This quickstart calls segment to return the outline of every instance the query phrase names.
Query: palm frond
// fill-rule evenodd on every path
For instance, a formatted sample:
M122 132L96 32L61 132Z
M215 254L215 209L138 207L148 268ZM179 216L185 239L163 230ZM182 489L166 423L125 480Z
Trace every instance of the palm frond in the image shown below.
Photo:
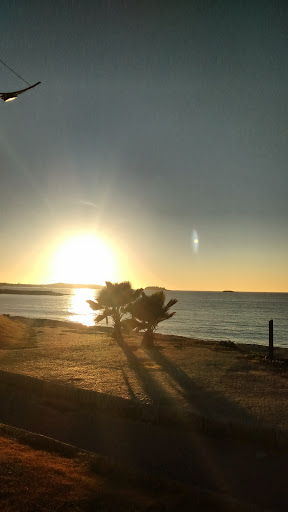
M146 327L150 326L150 328L156 329L157 325L161 322L170 318L176 313L174 312L172 313L168 310L178 301L175 299L171 299L165 306L165 295L163 291L156 292L150 295L146 295L144 291L143 291L140 297L134 302L127 306L127 310L132 316L140 322L142 322L142 326L146 325Z
M134 318L127 318L123 320L122 320L121 324L123 325L124 329L129 330L127 331L138 330L140 326L141 329L141 322Z
M179 301L176 299L171 299L166 305L164 308L165 311L167 311Z
M158 318L157 324L161 322L170 318L176 314L176 312L171 312L173 313L165 313L165 315L159 319Z
M98 302L90 300L85 301L88 303L92 310L96 311L102 309Z
M106 324L108 324L108 319L110 315L110 314L106 312L102 312L104 313L99 314L95 319L96 322L100 322L105 319L106 319Z
M140 289L132 290L132 300L134 301L139 298L142 292L143 292L143 288L138 288Z

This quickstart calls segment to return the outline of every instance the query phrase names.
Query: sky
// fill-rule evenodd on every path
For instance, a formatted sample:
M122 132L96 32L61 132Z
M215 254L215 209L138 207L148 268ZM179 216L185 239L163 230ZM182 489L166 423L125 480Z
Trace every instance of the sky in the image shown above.
M288 292L288 177L287 168L288 146L287 97L288 3L283 1L161 1L111 0L44 2L3 0L0 20L1 42L0 58L30 84L41 81L40 85L12 102L0 104L0 282L26 283L87 282L102 284L107 280L115 281L130 280L134 287L156 285L176 290L220 290ZM25 83L0 63L0 92L12 91L25 87Z

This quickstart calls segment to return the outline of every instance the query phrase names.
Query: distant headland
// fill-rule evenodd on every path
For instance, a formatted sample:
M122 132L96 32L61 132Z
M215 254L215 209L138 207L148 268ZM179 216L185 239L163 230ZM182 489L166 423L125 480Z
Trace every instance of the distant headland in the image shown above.
M48 286L52 288L78 288L97 289L102 289L103 287L103 285L91 284L82 284L64 283L54 283L52 284L46 285L44 286Z
M33 288L45 287L54 288L81 288L96 289L100 289L104 287L102 285L92 284L80 284L64 283L58 282L60 283L38 284L32 284L8 283L4 282L6 283L0 283L0 287L7 287L28 288L26 287Z
M49 290L33 290L9 288L0 288L0 294L7 294L28 295L44 295L55 296L59 296L68 295L66 294Z

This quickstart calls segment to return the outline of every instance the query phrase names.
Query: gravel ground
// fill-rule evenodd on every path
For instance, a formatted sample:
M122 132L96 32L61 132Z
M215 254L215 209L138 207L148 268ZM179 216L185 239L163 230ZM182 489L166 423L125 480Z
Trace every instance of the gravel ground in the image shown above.
M98 328L89 328L73 324L48 321L18 319L21 325L27 325L26 339L22 334L22 346L13 343L9 349L5 343L0 350L0 369L79 387L148 403L182 407L186 410L221 419L230 419L243 422L254 422L288 429L288 364L282 360L288 357L288 348L275 353L280 360L270 364L264 357L267 351L265 347L241 345L236 346L215 342L163 335L157 335L156 350L146 351L141 348L141 335L126 336L120 345L112 339L109 330ZM16 327L14 332L19 332L19 322ZM1 316L0 318L0 342L1 338ZM10 330L9 341L13 337Z

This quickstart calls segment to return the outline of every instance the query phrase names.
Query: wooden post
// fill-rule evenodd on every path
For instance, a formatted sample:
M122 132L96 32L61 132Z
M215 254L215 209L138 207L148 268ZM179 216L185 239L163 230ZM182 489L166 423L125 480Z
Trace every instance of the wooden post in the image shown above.
M273 358L273 320L272 318L269 322L269 359L272 360L273 360L274 356Z

